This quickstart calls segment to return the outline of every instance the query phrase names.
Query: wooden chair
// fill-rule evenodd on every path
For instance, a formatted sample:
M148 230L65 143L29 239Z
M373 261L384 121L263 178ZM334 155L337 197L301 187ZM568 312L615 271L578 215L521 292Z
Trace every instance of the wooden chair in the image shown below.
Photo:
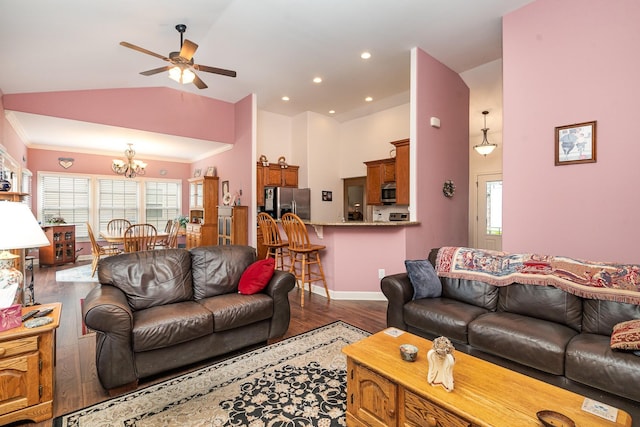
M304 288L305 282L309 282L309 291L311 294L311 283L317 281L322 281L326 292L327 300L331 300L328 290L319 252L327 247L323 245L311 244L306 226L298 216L292 213L287 213L282 216L282 223L287 235L291 260L290 272L292 272L301 286L301 307L304 307ZM296 267L299 262L301 266L299 274ZM314 264L317 268L317 271L311 271Z
M107 233L115 235L123 235L127 228L131 226L131 222L129 220L120 218L110 220L107 224ZM114 247L118 247L119 243L112 243L108 246Z
M289 243L281 238L278 225L274 219L267 213L262 212L258 214L258 224L260 227L262 233L264 246L267 247L267 253L265 259L272 257L276 260L276 269L280 269L285 270L285 251L287 251L286 256L289 260L286 266L287 271L289 269L291 264L288 249Z
M88 233L91 243L91 250L93 258L92 263L92 278L95 274L99 261L102 256L107 256L116 255L122 253L121 249L110 246L100 246L97 242L94 235L91 227L88 221L86 224Z
M157 229L151 224L134 224L126 229L124 235L124 248L125 252L132 252L152 250L155 248L157 237Z
M166 239L161 240L156 243L155 249L160 249L177 248L177 240L180 227L180 222L177 220L172 220L168 222L166 228L165 226L165 231L169 233Z

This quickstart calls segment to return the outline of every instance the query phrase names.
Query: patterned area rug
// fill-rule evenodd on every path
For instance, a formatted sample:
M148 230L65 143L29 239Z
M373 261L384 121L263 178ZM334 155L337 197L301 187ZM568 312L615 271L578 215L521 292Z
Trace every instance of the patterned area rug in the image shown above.
M129 426L133 427L168 426L241 426L262 427L345 426L346 396L346 358L341 351L344 346L365 338L368 333L343 322L335 322L328 325L158 384L74 412L54 419L53 427L90 426Z
M91 264L84 265L67 269L58 271L56 273L56 282L98 282L98 277L97 270L94 277L91 277Z

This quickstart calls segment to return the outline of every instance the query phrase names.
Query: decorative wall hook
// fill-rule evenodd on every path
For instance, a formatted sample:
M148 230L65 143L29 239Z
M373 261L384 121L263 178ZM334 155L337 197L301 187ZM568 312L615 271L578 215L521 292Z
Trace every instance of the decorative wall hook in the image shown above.
M443 188L443 192L444 196L448 198L452 198L454 194L455 190L455 186L453 182L454 181L449 180L444 182Z
M62 168L66 169L70 168L72 166L74 162L74 158L69 158L61 157L57 159L59 164Z

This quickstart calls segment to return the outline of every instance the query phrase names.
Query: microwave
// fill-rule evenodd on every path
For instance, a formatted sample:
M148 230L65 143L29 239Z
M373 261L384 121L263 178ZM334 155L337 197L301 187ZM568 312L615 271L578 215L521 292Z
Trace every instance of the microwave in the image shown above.
M381 202L384 204L396 204L396 183L386 183L381 185Z

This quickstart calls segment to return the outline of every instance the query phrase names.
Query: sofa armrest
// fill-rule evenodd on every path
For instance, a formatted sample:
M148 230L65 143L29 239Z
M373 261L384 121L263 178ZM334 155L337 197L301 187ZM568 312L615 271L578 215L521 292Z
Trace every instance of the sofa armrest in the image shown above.
M400 273L384 277L381 281L381 290L388 300L387 315L387 327L395 327L404 330L408 329L404 319L404 305L412 300L414 292L413 286L412 286L407 273Z
M102 284L91 290L85 299L83 307L83 318L86 326L96 332L96 364L99 380L105 389L111 389L137 381L132 343L133 313L127 302L125 294L119 288Z
M270 326L269 339L278 338L285 334L289 326L290 320L290 306L288 297L288 293L295 287L295 277L291 273L275 269L274 274L264 292L273 298L273 302L274 310Z

